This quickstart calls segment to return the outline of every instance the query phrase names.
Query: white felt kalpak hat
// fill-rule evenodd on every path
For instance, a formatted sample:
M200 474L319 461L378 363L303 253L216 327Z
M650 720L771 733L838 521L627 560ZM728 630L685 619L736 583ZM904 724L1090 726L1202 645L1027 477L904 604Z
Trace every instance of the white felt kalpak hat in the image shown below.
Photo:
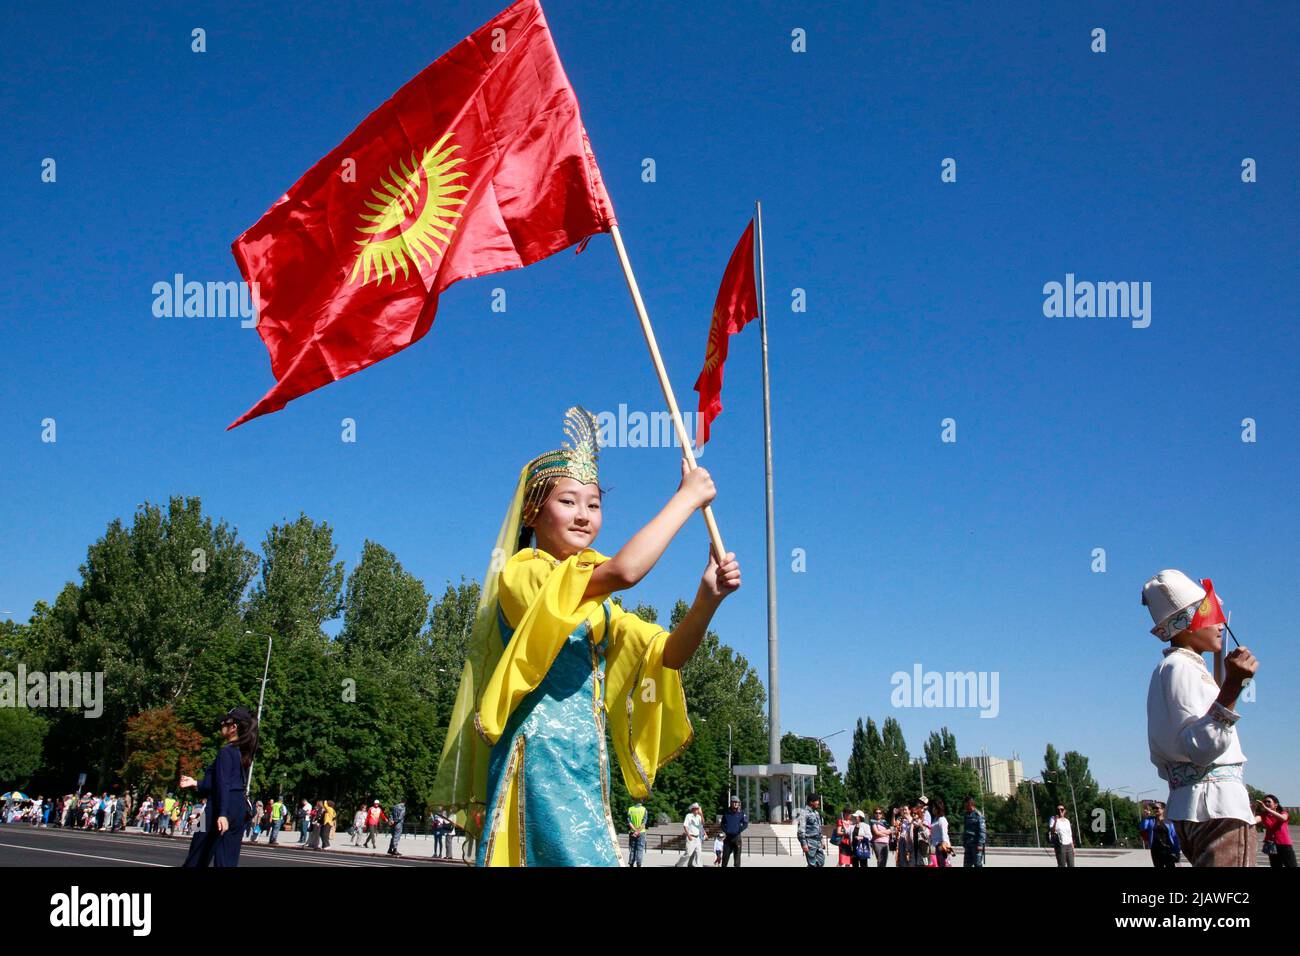
M1163 641L1168 641L1188 626L1196 609L1206 596L1205 590L1179 570L1166 568L1148 581L1143 588L1142 603L1149 608L1155 626L1150 631Z

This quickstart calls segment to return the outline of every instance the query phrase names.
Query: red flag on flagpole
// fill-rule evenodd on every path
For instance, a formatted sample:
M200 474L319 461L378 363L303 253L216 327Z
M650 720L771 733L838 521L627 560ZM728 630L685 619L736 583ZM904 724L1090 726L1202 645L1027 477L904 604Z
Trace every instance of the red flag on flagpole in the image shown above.
M755 281L753 220L751 220L735 248L724 273L714 307L703 368L694 387L699 394L699 432L696 442L701 446L709 439L711 422L722 412L721 392L724 366L728 353L730 336L738 332L750 321L758 316L758 300Z
M616 222L579 115L578 103L561 64L538 0L520 0L461 42L406 84L296 183L231 247L242 273L257 297L259 332L268 351L276 385L230 427L281 408L289 401L392 355L422 338L433 322L440 293L460 279L526 266L609 228Z

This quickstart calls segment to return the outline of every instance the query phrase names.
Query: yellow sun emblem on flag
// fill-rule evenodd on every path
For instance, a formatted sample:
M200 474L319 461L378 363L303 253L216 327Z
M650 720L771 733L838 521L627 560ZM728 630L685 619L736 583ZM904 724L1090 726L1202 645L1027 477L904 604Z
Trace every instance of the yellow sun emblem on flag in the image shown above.
M394 280L399 269L405 279L409 274L409 263L422 273L424 267L433 268L436 259L440 259L461 212L453 208L466 202L454 194L466 192L468 187L455 183L466 173L452 171L464 160L450 158L459 147L449 142L449 132L419 157L413 152L409 160L399 162L400 172L390 166L388 173L371 192L376 201L366 201L365 206L373 212L360 214L364 224L357 229L367 237L356 241L360 248L348 283L356 282L359 273L362 281L368 283L373 275L377 285L390 276Z
M710 372L717 366L719 357L719 341L721 333L720 324L718 320L718 314L715 310L708 338L704 368L705 372Z

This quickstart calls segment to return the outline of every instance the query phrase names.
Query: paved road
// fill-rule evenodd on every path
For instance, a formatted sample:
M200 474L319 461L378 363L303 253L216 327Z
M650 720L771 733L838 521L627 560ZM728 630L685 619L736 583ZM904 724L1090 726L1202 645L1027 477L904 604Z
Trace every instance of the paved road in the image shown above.
M0 826L0 867L107 867L130 866L157 868L180 866L188 850L190 839L35 828L19 825ZM460 866L464 864L439 862L412 857L394 858L381 855L308 851L289 846L272 848L245 844L241 851L240 866L410 867L429 867Z
M121 834L34 828L23 825L0 826L0 868L36 866L52 867L105 866L176 867L184 861L190 838L165 838L134 833ZM327 852L300 849L289 833L290 839L275 848L263 843L242 845L240 866L395 867L464 867L462 861L431 860L432 840L421 836L402 840L403 858L392 858L383 853L388 837L379 840L380 853L352 846L346 834ZM1151 868L1149 854L1144 850L1082 849L1075 854L1078 867L1126 867ZM991 848L986 855L986 867L1055 867L1054 855L1049 849ZM786 855L746 855L742 865L750 867L805 867L802 857ZM645 863L648 867L673 867L680 855L678 851L647 851ZM711 846L701 860L707 868L712 866ZM1267 858L1260 854L1257 865L1267 867ZM828 864L834 868L835 854L828 853ZM961 854L959 850L953 865L961 867Z

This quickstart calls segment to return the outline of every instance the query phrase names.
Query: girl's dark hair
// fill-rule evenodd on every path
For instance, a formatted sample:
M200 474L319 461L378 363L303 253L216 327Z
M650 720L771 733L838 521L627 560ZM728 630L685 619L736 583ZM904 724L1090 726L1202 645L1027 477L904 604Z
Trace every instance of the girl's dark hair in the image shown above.
M942 816L946 816L946 805L941 797L936 797L933 802L933 809L932 816L937 817Z
M521 526L519 536L512 551L516 553L532 546L534 533L534 528L526 526Z
M232 716L230 719L235 723L237 730L237 735L233 743L240 751L240 760L242 769L247 771L257 750L259 741L257 718L250 716L246 718Z
M1277 807L1281 807L1281 801L1276 795L1272 794L1266 794L1264 799L1271 799Z

